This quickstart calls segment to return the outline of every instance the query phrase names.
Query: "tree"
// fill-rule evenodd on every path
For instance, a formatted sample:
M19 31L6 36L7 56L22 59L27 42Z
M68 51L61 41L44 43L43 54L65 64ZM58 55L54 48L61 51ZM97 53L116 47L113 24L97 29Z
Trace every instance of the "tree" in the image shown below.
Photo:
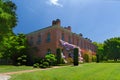
M108 40L104 41L104 53L107 55L108 59L114 59L114 61L118 61L116 60L120 59L120 37L113 37L115 38L106 39Z
M74 48L74 66L78 66L79 63L78 58L78 48Z
M99 63L100 61L100 59L98 58L100 58L98 53L97 55L96 53L96 62Z
M61 64L62 62L61 50L62 49L58 48L57 47L56 52L57 64Z
M27 40L24 34L19 34L17 35L11 35L8 37L4 37L4 38L1 45L2 45L2 47L0 51L1 52L4 59L12 59L14 62L15 64L17 62L17 58L24 54L26 54L26 49L28 48L27 41Z
M10 0L0 0L0 42L5 35L6 37L6 34L13 33L12 30L16 25L17 23L17 17L15 12L16 10L16 5Z
M100 61L106 60L106 54L104 54L104 44L102 43L93 42L93 44L97 46L97 55L96 53L97 61L99 58L99 62Z

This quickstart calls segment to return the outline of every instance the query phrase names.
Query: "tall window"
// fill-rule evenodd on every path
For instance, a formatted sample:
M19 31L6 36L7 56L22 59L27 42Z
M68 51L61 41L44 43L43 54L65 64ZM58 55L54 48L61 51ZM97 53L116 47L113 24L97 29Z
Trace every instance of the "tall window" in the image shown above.
M41 35L39 35L37 40L37 44L40 44L41 42Z
M80 48L83 48L82 44L82 40L80 38L80 45L79 43Z
M33 37L31 37L29 43L32 47L33 44Z
M71 43L71 37L69 35L68 42Z
M64 42L64 33L62 33L62 39Z
M84 48L84 43L82 39L81 40L80 42L81 48Z
M49 32L47 35L47 42L50 42L51 40L51 36Z
M77 38L77 46L79 46L79 40Z

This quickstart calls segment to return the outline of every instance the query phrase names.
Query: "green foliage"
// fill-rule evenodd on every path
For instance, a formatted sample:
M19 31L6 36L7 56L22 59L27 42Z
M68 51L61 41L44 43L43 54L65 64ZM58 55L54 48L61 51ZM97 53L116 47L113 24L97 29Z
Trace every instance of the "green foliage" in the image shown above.
M15 12L16 10L16 5L10 0L0 0L0 58L10 59L8 58L10 58L12 54L15 54L11 52L16 51L15 49L16 47L15 43L16 44L17 44L15 39L15 35L13 33L12 29L16 26L17 22L17 17ZM12 48L13 47L15 48Z
M104 41L104 52L108 59L114 59L116 62L119 58L120 60L120 37L113 37L115 38L106 39L108 40Z
M27 65L27 55L23 55L17 58L17 62L18 66L23 65Z
M104 44L102 43L93 42L93 44L97 46L97 53L95 53L99 55L99 61L101 61L105 60L106 56L104 53Z
M34 68L39 68L40 64L39 66L39 63L36 63L34 64L33 65Z
M10 0L6 1L2 0L0 0L0 42L5 35L6 37L6 34L12 33L12 29L16 26L17 21L17 17L15 12L16 10L16 5Z
M0 47L0 53L3 53L1 54L4 59L12 59L15 65L18 57L24 55L22 54L26 54L26 51L28 47L27 42L27 40L24 34L19 34L17 35L12 35L4 37L4 38L1 44L0 45L1 49Z
M96 56L94 54L92 57L92 62L96 62Z
M90 51L85 51L83 54L84 62L92 62L92 52Z
M78 66L79 62L78 57L78 48L74 48L74 66Z
M48 63L49 61L50 66L56 65L56 60L57 62L55 55L53 54L49 54L45 56L45 58L47 61Z
M40 68L48 68L49 66L49 62L45 61L47 62L42 62L44 63L40 64Z
M57 47L56 52L57 64L61 64L62 62L61 50L62 49L58 48Z
M96 62L99 63L100 61L100 59L99 54L96 54Z
M83 57L85 62L89 62L89 55L88 54L84 54Z
M56 65L56 60L57 62L55 55L53 54L48 54L44 57L46 58L41 59L43 58L39 58L35 59L35 63L34 61L35 65L36 63L39 64L40 69L41 68L48 68L48 67ZM34 68L34 65L33 66Z
M17 65L20 66L21 66L21 63L18 62Z
M108 40L104 41L103 45L102 43L98 43L94 42L94 44L98 47L97 52L97 62L105 60L107 61L108 59L112 60L113 58L116 62L119 58L120 60L120 37L113 37L115 38L106 39Z
M0 60L3 56L2 55L2 52L0 52Z

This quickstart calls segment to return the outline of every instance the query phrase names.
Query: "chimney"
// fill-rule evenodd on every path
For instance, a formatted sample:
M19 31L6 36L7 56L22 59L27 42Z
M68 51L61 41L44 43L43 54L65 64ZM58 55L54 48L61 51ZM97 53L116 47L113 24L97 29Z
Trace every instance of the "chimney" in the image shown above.
M71 31L71 26L68 26L67 29Z
M56 19L56 25L60 26L61 24L61 23L60 19Z
M52 26L56 25L60 26L61 24L61 23L60 19L57 19L52 21Z
M64 29L66 29L70 31L71 31L71 26L67 26L69 27L64 27Z
M52 26L56 25L56 21L54 19L52 22Z

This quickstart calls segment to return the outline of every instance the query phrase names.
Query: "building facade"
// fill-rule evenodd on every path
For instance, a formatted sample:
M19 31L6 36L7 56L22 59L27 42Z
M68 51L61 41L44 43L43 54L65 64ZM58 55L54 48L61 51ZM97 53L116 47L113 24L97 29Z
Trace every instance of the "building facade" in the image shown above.
M28 40L29 45L32 47L38 48L37 49L37 50L34 54L38 57L44 57L48 51L48 48L52 53L56 54L56 50L57 48L61 48L62 49L65 56L67 57L69 56L67 50L66 51L62 45L61 47L60 40L61 40L65 41L69 43L77 46L80 47L82 55L84 52L85 51L91 51L91 54L95 55L96 53L96 49L97 49L95 45L91 43L93 42L87 38L85 38L81 35L83 34L77 34L72 32L71 30L72 30L70 26L66 27L62 27L61 25L61 21L58 19L57 19L52 21L52 25L42 29L32 32L26 35L26 36Z

